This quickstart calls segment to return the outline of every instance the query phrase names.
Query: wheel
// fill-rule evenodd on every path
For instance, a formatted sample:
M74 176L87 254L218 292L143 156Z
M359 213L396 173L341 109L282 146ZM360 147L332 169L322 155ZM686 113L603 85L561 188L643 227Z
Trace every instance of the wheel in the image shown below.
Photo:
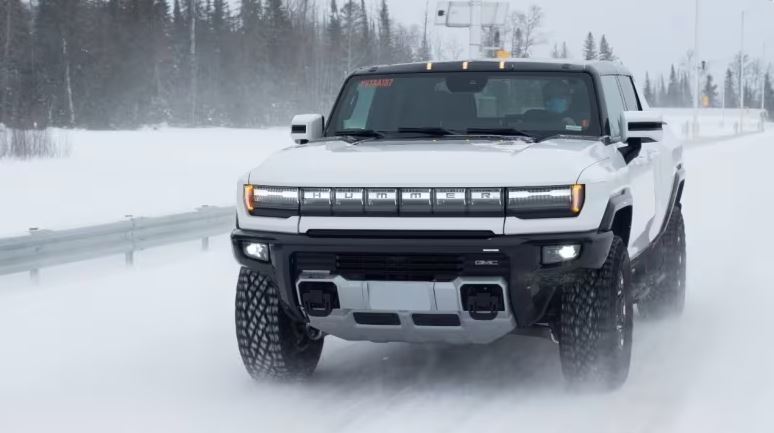
M282 379L296 379L311 375L316 367L323 348L323 334L304 323L296 321L289 317L280 305L276 284L268 277L244 267L240 271L236 293L235 312L236 332L240 355L249 374L255 379L270 377Z
M559 337L561 366L566 379L571 386L586 387L609 390L616 389L623 385L628 375L631 356L633 324L631 286L631 268L625 244L620 237L615 237L602 269L582 271L577 279L562 289Z
M658 261L655 266L654 282L645 296L638 301L638 310L644 317L653 318L660 318L680 315L684 309L686 294L686 246L684 221L679 204L674 210L667 225L666 230L657 243L655 256Z

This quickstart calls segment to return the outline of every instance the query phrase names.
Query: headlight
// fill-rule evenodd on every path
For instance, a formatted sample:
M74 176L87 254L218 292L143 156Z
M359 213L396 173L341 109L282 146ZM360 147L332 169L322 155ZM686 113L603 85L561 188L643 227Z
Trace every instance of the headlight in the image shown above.
M565 186L514 188L332 188L311 187L307 188L244 185L244 204L249 214L257 216L284 217L303 215L318 216L341 215L399 216L433 215L454 216L500 216L507 215L525 219L573 217L579 215L583 207L585 196L585 186L577 184Z
M298 214L299 204L299 188L274 187L245 185L244 190L245 207L250 213L273 214L281 215L286 214L290 215Z
M582 210L585 198L585 186L576 184L568 186L521 188L508 188L508 214L514 216L525 219L572 217L577 216Z

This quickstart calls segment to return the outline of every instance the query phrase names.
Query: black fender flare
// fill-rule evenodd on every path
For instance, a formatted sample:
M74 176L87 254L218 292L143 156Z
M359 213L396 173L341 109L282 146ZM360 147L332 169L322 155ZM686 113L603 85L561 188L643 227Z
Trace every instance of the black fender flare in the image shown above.
M634 205L632 195L629 189L624 189L609 199L606 209L599 227L600 232L608 231L612 230L612 227L616 213L625 207ZM672 190L670 195L668 207L663 220L662 225L661 233L663 232L676 206L680 206L684 187L686 174L683 165L679 164L675 172Z
M685 183L685 170L681 163L677 168L669 201L669 205L663 219L660 231L653 243L657 242L665 231L673 213L675 208L681 205L682 196Z
M599 232L606 232L612 230L615 216L620 210L633 205L633 198L630 190L626 188L612 196L609 200L604 214L599 227Z

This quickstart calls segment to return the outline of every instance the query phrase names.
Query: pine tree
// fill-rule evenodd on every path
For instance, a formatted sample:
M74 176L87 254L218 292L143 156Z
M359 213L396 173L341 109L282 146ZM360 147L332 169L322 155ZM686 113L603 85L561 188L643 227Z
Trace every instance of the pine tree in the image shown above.
M378 58L378 62L382 64L387 64L392 63L393 56L392 47L392 32L391 28L392 24L387 3L386 0L382 0L379 11L379 30L378 37L379 43Z
M614 61L618 58L614 55L612 47L609 44L607 40L605 35L603 34L600 41L599 54L599 60L606 61Z
M584 44L583 51L584 59L588 61L594 60L598 59L598 55L595 40L593 35L590 31L587 36Z
M31 27L31 12L18 0L6 0L0 3L0 124L12 126L20 126L25 123L29 125L32 115L29 100L34 85L31 67L32 61L31 54L32 40Z
M769 120L774 120L774 84L772 81L771 71L766 71L764 78L764 107L767 111Z
M646 73L645 80L645 86L643 91L645 100L650 104L655 105L656 101L656 97L652 83L650 77L648 73Z
M659 80L657 96L654 106L661 107L667 107L669 104L668 98L667 87L665 83L664 75L662 74Z
M570 56L566 42L563 42L562 45L561 53L560 54L560 58L564 58L565 59L570 58Z
M706 78L705 83L702 94L706 99L706 107L717 107L718 105L717 101L718 95L717 84L714 83L714 79L712 74L708 74Z
M671 67L667 89L667 97L665 106L670 107L678 107L681 105L682 95L682 89L677 73L673 64Z
M734 74L730 67L729 67L726 72L724 84L724 95L725 107L730 108L738 108L738 95L735 88L735 79Z
M680 87L678 105L680 107L693 107L693 92L691 88L690 81L687 73L681 73L680 78Z

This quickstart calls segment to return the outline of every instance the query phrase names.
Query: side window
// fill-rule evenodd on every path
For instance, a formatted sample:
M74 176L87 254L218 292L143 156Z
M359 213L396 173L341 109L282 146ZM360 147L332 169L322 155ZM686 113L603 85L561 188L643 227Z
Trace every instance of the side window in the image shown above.
M621 137L620 124L620 119L624 110L623 102L617 80L615 76L602 76L601 78L605 100L607 107L608 121L610 129L610 133L611 137Z
M625 76L619 76L618 78L623 95L626 107L626 111L641 111L641 106L639 102L633 82L631 77Z

